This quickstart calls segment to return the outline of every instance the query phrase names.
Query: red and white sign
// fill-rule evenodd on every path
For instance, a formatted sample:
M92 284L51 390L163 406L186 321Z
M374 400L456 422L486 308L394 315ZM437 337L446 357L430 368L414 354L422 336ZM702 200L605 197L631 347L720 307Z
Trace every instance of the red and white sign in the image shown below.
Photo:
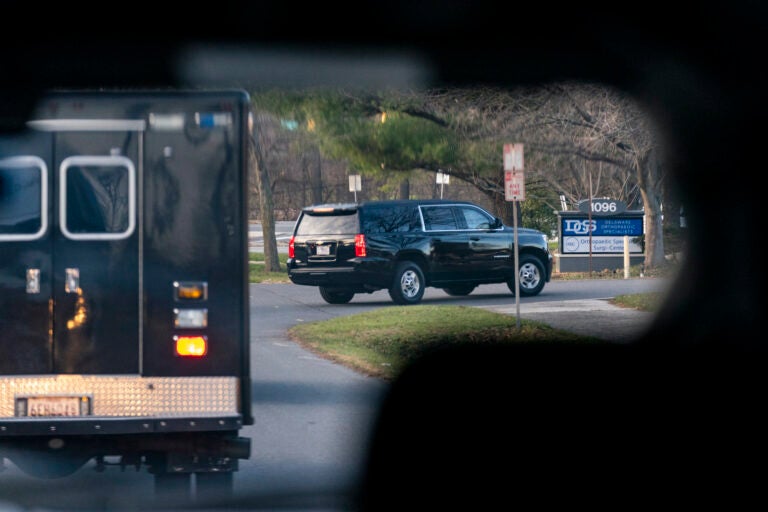
M505 201L521 201L525 200L525 186L524 173L522 172L505 171Z
M523 144L519 143L515 144L504 144L503 149L503 167L505 171L515 171L522 172L524 169L524 159L523 155L524 153Z

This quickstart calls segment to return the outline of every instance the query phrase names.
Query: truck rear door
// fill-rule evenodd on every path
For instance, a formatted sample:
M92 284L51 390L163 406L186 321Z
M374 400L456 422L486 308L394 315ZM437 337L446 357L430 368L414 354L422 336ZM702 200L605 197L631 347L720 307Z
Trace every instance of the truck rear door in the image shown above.
M110 123L93 123L100 131L88 131L89 124L59 126L54 137L54 217L58 226L53 235L53 282L52 289L54 305L53 368L54 373L107 374L139 374L139 324L139 276L137 204L138 156L141 132L129 130L131 121L114 121Z
M137 213L141 124L135 121L63 120L36 124L37 132L4 146L0 154L0 333L0 374L137 374L140 370L139 242Z
M51 187L50 162L38 155L50 154L51 142L49 137L32 136L3 139L0 149L0 374L24 374L47 373L52 370L52 351L51 334L53 326L51 292L52 258L51 254L52 240L50 233L51 213L49 200Z

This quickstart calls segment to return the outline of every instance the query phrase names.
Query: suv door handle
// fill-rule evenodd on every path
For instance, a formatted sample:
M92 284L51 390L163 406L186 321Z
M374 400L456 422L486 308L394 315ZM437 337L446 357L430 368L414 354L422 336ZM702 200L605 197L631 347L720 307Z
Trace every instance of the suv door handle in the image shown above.
M478 236L471 236L470 239L472 241L480 241L480 237Z

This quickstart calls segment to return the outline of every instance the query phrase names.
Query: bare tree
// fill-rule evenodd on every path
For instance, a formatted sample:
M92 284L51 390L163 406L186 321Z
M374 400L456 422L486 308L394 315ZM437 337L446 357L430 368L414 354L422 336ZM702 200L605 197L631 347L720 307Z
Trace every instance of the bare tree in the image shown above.
M269 145L269 133L265 117L261 115L255 115L254 132L250 146L250 159L253 165L254 175L258 193L264 244L265 268L268 272L281 272L280 268L275 231L274 208L272 196L272 189L268 171L265 147Z
M549 86L543 91L547 107L540 109L538 119L530 123L530 132L539 135L539 142L534 146L545 154L573 156L580 158L598 186L611 185L605 189L631 204L636 193L641 198L646 220L645 245L645 264L648 269L665 263L661 209L665 174L662 158L663 147L658 129L653 126L649 114L626 94L599 85L566 83ZM576 167L570 164L569 169L573 174Z
M627 95L603 86L583 83L560 83L542 87L511 90L489 89L457 89L432 92L424 106L436 115L450 119L451 126L458 130L466 141L481 141L495 152L487 157L498 164L496 169L483 168L476 164L453 173L495 197L503 195L499 149L504 142L525 142L527 180L546 184L573 203L590 195L608 196L626 201L630 205L642 205L646 216L646 268L664 263L663 231L661 220L661 203L665 180L661 138L648 113ZM499 208L504 207L498 199Z

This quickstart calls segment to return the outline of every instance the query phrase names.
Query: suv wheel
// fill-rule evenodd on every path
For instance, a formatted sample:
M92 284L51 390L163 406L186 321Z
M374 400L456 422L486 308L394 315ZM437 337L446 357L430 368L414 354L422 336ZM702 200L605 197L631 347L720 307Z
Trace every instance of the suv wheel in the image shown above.
M449 295L454 296L465 296L470 294L476 287L475 285L457 285L450 287L442 289Z
M343 290L335 289L331 289L320 286L319 290L322 297L327 303L332 304L344 304L349 303L354 296L354 292Z
M520 257L519 277L520 283L520 292L521 296L533 296L539 294L543 288L545 283L544 276L544 267L537 257L525 255ZM515 284L514 279L512 279L507 282L509 290L514 294L515 292Z
M425 289L425 279L423 273L418 265L409 261L405 261L398 264L395 273L393 283L389 290L390 296L395 303L402 305L410 305L419 303L423 296Z

